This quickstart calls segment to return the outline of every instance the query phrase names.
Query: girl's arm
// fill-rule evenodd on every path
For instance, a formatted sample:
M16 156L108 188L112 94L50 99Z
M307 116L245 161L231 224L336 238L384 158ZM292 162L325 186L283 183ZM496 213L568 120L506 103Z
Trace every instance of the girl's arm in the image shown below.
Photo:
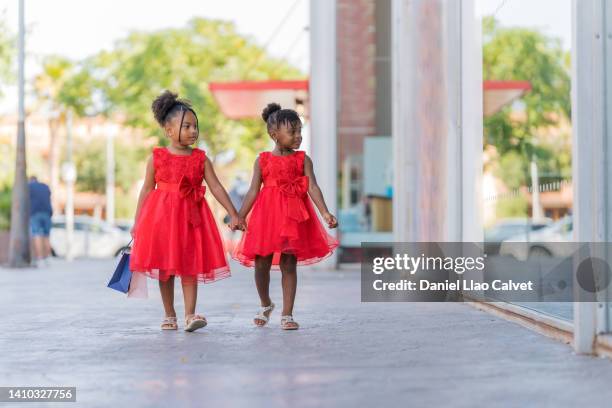
M250 187L243 201L243 203L239 213L240 217L244 219L250 211L259 192L261 187L261 172L259 164L259 158L257 158L254 164L253 175Z
M136 233L135 228L138 222L142 205L144 201L150 192L154 189L155 185L155 172L153 162L153 155L151 155L147 161L145 177L144 182L139 195L135 217L134 225L130 231L133 239Z
M321 191L317 183L313 168L312 162L309 156L305 154L304 170L304 174L309 177L309 188L308 193L318 209L321 215L328 224L328 228L336 228L338 224L336 217L330 213L327 207Z
M215 198L225 209L228 213L230 217L229 227L233 230L242 227L242 223L239 218L238 213L231 200L227 192L218 179L215 172L212 164L207 157L204 164L205 169L204 173L206 182L211 192Z

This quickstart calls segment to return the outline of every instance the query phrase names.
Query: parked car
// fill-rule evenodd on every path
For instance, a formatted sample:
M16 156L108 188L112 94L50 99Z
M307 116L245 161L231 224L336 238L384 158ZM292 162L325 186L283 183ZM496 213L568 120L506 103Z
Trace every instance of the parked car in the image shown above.
M133 227L134 223L133 219L119 219L115 220L115 225L122 230L128 232L130 232L131 228Z
M511 219L503 220L491 227L485 230L484 235L485 245L485 253L489 255L495 255L499 253L502 242L513 236L524 234L529 230L531 232L538 231L552 224L549 219L545 220L528 222L526 219L520 219Z
M74 221L73 244L72 253L74 257L104 258L117 256L123 249L127 247L131 239L129 232L124 231L118 227L99 219L88 216L75 216ZM50 242L54 256L65 256L67 247L66 240L66 222L64 216L58 216L52 218L52 227L50 233Z
M570 256L573 251L574 246L565 244L573 241L573 220L571 216L567 216L547 227L546 227L532 233L528 236L524 233L513 236L502 242L500 249L500 254L512 256L520 260L524 260L530 257L542 256L549 257L563 257Z

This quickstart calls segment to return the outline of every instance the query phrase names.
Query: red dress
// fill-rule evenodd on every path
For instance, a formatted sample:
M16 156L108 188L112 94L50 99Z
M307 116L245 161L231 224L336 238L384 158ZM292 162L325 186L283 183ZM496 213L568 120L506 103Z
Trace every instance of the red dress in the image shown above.
M263 186L256 199L251 212L247 218L247 229L231 256L245 266L253 266L256 255L266 256L274 253L272 265L278 266L281 253L288 253L296 255L299 265L313 264L329 256L338 245L338 241L329 235L319 220L308 194L308 177L304 175L304 151L299 151L287 156L276 156L269 152L264 152L259 155L259 164L263 181Z
M179 275L184 282L198 282L208 283L231 276L216 222L204 197L206 189L202 184L204 173L205 152L196 148L187 156L171 154L166 148L158 147L153 149L153 161L155 172L156 189L152 190L146 198L135 226L135 238L130 258L130 270L137 272L142 272L153 278L165 281L172 275Z

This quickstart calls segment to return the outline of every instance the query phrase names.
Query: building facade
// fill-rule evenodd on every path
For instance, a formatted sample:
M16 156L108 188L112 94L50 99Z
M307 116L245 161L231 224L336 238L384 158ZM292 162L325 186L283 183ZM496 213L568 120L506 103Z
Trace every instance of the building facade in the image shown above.
M317 160L317 177L326 197L335 197L329 207L338 213L342 227L338 233L342 244L341 252L331 263L358 261L358 246L365 241L414 241L483 242L483 122L482 21L476 14L475 0L311 0L311 61L310 92L311 114L311 153ZM612 127L606 118L611 116L612 76L605 67L612 66L612 2L605 0L573 0L572 87L572 138L573 240L579 242L611 242L612 194L607 186L611 173L610 163ZM479 306L508 317L513 315L525 325L542 328L549 335L572 340L575 350L581 353L608 352L612 351L612 294L609 288L598 293L596 301L585 302L575 293L569 318L563 319L513 304L484 303Z

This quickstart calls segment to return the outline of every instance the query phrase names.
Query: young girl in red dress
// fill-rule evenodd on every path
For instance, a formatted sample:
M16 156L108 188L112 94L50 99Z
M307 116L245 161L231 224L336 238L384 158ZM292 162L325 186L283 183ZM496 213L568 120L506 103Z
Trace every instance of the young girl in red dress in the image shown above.
M239 213L240 220L251 212L247 219L247 230L231 256L246 266L255 266L255 281L261 302L261 309L254 319L256 326L265 326L275 306L269 296L270 270L272 266L279 267L282 273L283 307L281 319L281 329L296 330L299 326L292 316L297 284L296 266L315 263L329 256L338 245L337 240L328 234L318 219L310 199L313 201L329 228L337 228L337 220L328 210L314 174L312 160L302 151L298 151L301 141L301 121L295 110L281 109L280 105L271 103L261 113L269 134L275 143L274 151L261 153L255 162L252 182Z
M166 91L151 104L155 118L170 140L169 147L155 147L147 163L145 181L139 196L133 232L134 242L130 258L130 269L147 275L158 280L165 313L165 317L161 326L162 330L177 330L178 326L174 306L174 276L180 276L182 285L185 307L185 330L191 332L207 325L205 317L195 313L197 297L197 282L208 283L231 276L216 223L204 197L207 189L201 184L204 178L212 194L228 212L230 218L229 227L235 229L242 225L237 212L224 188L220 183L204 151L191 147L199 137L197 116L189 102L178 98L176 94Z

